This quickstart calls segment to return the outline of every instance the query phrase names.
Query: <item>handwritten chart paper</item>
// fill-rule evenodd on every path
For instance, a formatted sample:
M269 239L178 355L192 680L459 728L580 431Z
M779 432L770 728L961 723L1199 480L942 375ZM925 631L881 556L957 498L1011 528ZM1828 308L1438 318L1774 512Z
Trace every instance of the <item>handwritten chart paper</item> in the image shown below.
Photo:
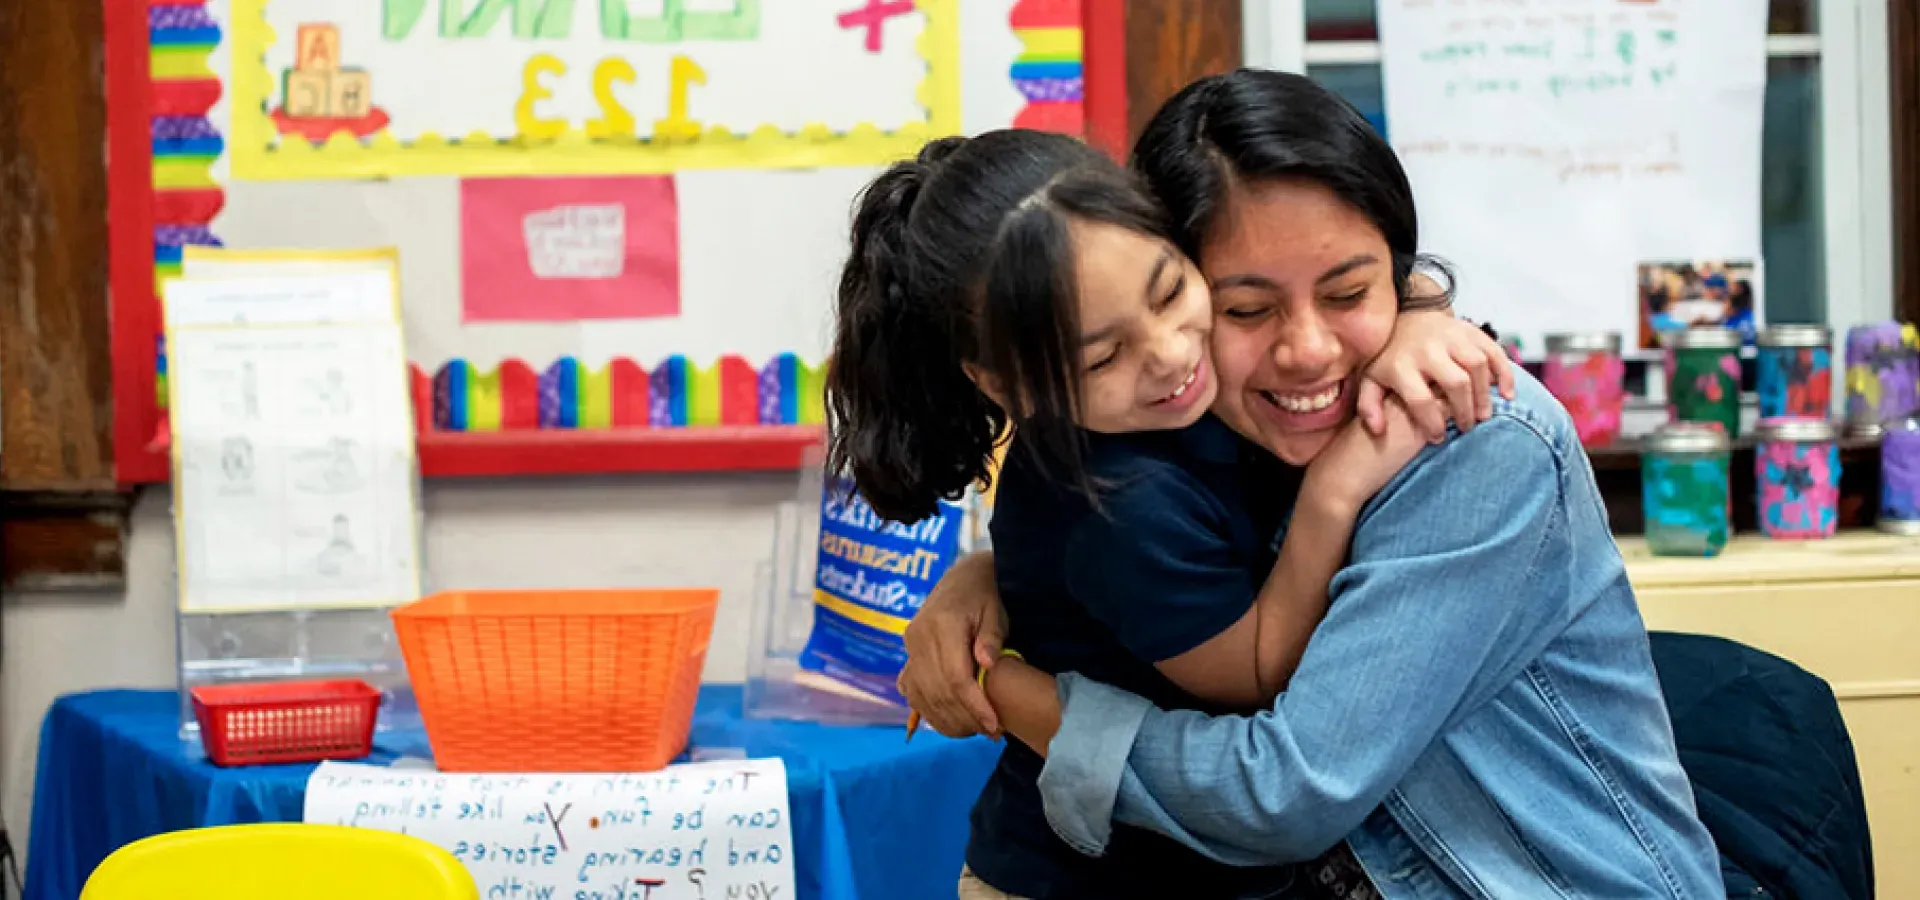
M1416 189L1423 246L1459 267L1462 305L1537 349L1546 331L1616 330L1631 336L1638 331L1636 267L1642 261L1669 259L1758 259L1760 255L1760 148L1765 69L1765 3L1668 0L1381 0L1379 7L1388 131Z
M695 763L638 775L452 775L337 763L322 764L309 779L303 818L305 822L369 828L414 835L447 849L468 868L485 900L792 900L795 896L786 772L780 759Z
M359 272L333 276L170 281L167 287L170 409L174 453L181 609L193 613L392 605L417 598L420 588L413 432L402 338L388 272Z
M463 179L461 186L463 321L568 321L676 316L680 313L679 219L674 178L670 176Z

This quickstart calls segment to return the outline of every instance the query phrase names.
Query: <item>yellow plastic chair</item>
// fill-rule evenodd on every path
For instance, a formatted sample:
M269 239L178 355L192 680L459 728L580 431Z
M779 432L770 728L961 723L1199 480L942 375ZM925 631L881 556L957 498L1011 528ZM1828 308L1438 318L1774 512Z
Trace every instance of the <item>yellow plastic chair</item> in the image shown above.
M159 835L127 845L112 854L89 876L80 900L256 900L265 896L283 900L478 900L478 888L464 867L443 849L419 839L394 833L327 825L261 824L200 829Z

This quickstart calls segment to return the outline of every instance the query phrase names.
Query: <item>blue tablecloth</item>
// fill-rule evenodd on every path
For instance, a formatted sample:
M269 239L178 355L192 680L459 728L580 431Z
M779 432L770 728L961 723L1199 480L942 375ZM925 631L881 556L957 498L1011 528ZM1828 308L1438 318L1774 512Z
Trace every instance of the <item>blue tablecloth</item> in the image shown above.
M981 739L952 741L925 730L911 743L904 743L902 729L833 727L806 723L742 719L740 688L714 685L703 689L691 732L694 748L743 748L750 757L781 757L788 771L798 893L801 900L912 900L953 896L967 833L966 813L997 757L999 746ZM107 691L63 697L48 712L41 736L26 873L27 900L76 900L89 873L113 850L143 837L193 827L265 821L299 821L311 764L222 769L208 763L198 744L178 740L176 693L152 691ZM370 763L386 763L402 756L426 756L426 740L418 731L382 734Z

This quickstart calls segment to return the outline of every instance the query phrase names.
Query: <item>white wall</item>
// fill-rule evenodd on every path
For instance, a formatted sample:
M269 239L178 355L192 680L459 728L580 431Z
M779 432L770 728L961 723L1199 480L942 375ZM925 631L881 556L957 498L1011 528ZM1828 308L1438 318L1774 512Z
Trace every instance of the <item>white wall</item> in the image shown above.
M794 498L798 482L793 472L526 481L430 481L425 488L427 560L434 589L540 587L714 586L723 596L704 673L707 681L743 680L754 565L769 556L777 504ZM128 588L125 594L9 594L5 600L0 668L0 786L4 793L4 815L19 851L25 852L40 723L53 699L65 693L115 687L173 687L175 676L172 599L173 543L166 487L143 490L133 512L128 552Z

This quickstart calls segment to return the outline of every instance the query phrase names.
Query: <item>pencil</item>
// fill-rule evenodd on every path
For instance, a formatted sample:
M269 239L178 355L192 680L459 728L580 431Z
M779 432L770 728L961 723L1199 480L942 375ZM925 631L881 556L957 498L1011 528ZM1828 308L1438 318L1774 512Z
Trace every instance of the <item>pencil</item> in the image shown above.
M922 717L918 710L910 710L906 725L906 740L910 742L921 722Z

